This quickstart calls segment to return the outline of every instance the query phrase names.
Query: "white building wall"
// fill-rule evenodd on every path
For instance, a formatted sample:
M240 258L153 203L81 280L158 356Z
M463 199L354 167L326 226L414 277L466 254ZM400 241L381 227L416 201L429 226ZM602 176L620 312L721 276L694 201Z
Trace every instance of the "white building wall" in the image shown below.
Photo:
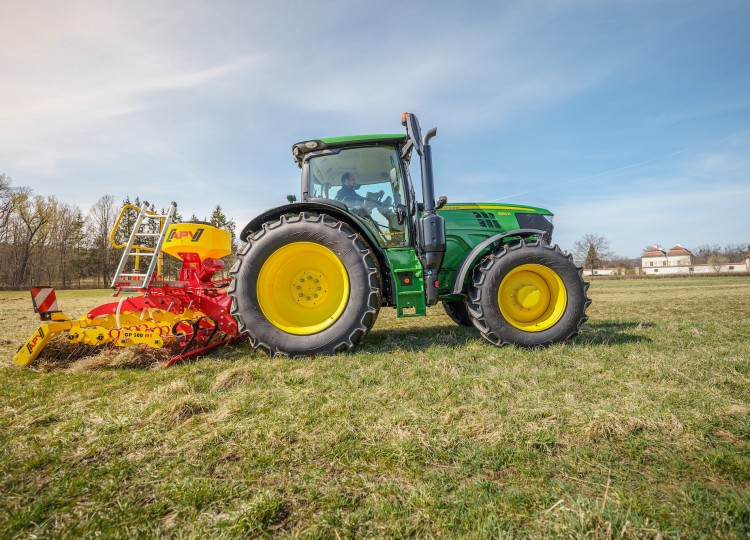
M717 273L717 268L713 265L694 265L690 266L671 266L656 268L658 267L642 267L643 273L650 275L701 274L708 274ZM723 273L743 273L748 272L748 265L743 263L734 263L732 264L726 264L721 266L718 272Z
M642 266L645 270L645 268L661 268L667 266L667 258L664 256L657 256L655 257L642 257Z
M686 255L674 255L667 257L668 262L668 266L689 266L691 263L690 257Z
M742 273L747 272L747 265L740 263L728 263L730 264L721 265L719 272L726 273ZM695 267L697 272L706 273L716 273L716 266L712 265L700 265Z
M590 269L583 269L583 276L590 276L594 275L599 276L609 276L616 275L618 269L612 268L603 268L599 269L594 269L593 271Z

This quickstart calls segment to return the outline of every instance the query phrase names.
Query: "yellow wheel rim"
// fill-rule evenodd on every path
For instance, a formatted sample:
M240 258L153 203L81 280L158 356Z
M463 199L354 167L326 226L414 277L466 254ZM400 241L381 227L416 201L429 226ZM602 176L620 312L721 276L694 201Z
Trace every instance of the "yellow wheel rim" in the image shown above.
M260 307L265 317L276 327L288 333L296 335L310 335L325 330L336 322L345 309L349 296L350 286L347 272L341 261L333 251L319 244L306 242L296 242L279 248L263 263L257 280L257 296Z
M503 316L512 326L531 333L545 330L551 327L559 321L565 310L567 302L567 292L560 276L553 270L545 266L534 264L525 264L514 269L503 278L498 291L498 305Z

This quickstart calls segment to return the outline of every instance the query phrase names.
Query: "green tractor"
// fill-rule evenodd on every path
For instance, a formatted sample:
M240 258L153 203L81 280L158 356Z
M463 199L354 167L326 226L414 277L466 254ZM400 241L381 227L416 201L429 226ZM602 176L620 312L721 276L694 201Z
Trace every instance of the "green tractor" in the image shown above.
M570 257L551 243L553 213L537 207L502 204L469 203L449 204L444 196L435 201L430 140L438 133L435 127L422 135L417 116L406 112L401 119L407 134L364 135L310 140L293 145L293 156L301 171L301 201L289 195L289 204L269 210L249 222L239 237L245 242L230 273L233 278L229 293L233 298L232 312L254 347L272 355L302 356L331 354L348 351L361 342L373 326L382 306L395 307L398 317L425 316L427 307L441 301L448 315L459 325L475 327L485 339L496 345L514 344L523 347L547 346L574 337L586 319L588 285ZM415 153L420 159L422 202L418 202L408 167Z

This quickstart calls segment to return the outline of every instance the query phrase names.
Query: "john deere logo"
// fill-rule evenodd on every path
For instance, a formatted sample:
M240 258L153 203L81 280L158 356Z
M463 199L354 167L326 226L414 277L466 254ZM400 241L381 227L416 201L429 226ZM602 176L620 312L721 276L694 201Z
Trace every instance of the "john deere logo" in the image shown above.
M179 240L186 237L190 238L192 242L197 242L201 236L205 228L199 228L194 231L187 230L179 231L175 229L171 230L167 238L166 242L169 242L175 239Z

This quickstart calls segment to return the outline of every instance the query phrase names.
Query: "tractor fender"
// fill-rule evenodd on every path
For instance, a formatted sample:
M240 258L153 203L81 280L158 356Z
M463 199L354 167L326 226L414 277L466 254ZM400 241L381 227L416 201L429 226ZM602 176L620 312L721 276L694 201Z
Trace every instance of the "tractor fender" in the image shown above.
M337 201L331 201L325 200L328 202L307 201L297 202L284 205L268 210L252 219L242 230L239 236L242 241L247 242L249 236L254 232L260 230L264 222L273 221L286 214L296 214L300 212L309 211L316 213L326 213L350 225L371 243L374 248L380 245L371 232L364 227L353 217L344 204Z
M349 225L363 237L376 257L383 275L384 290L382 295L383 299L389 302L393 302L392 294L393 288L387 274L390 274L390 264L379 242L372 232L351 214L343 203L322 199L327 202L309 201L302 201L280 206L267 211L253 218L242 230L239 236L242 241L247 242L252 233L261 229L265 222L274 221L287 214L298 214L302 212L312 212L318 214L326 214Z
M494 235L487 238L483 241L475 246L464 259L456 275L451 288L450 294L463 294L463 286L468 274L474 267L478 259L487 251L489 247L505 238L512 237L516 237L527 238L531 236L543 236L548 233L542 230L534 229L517 229Z

